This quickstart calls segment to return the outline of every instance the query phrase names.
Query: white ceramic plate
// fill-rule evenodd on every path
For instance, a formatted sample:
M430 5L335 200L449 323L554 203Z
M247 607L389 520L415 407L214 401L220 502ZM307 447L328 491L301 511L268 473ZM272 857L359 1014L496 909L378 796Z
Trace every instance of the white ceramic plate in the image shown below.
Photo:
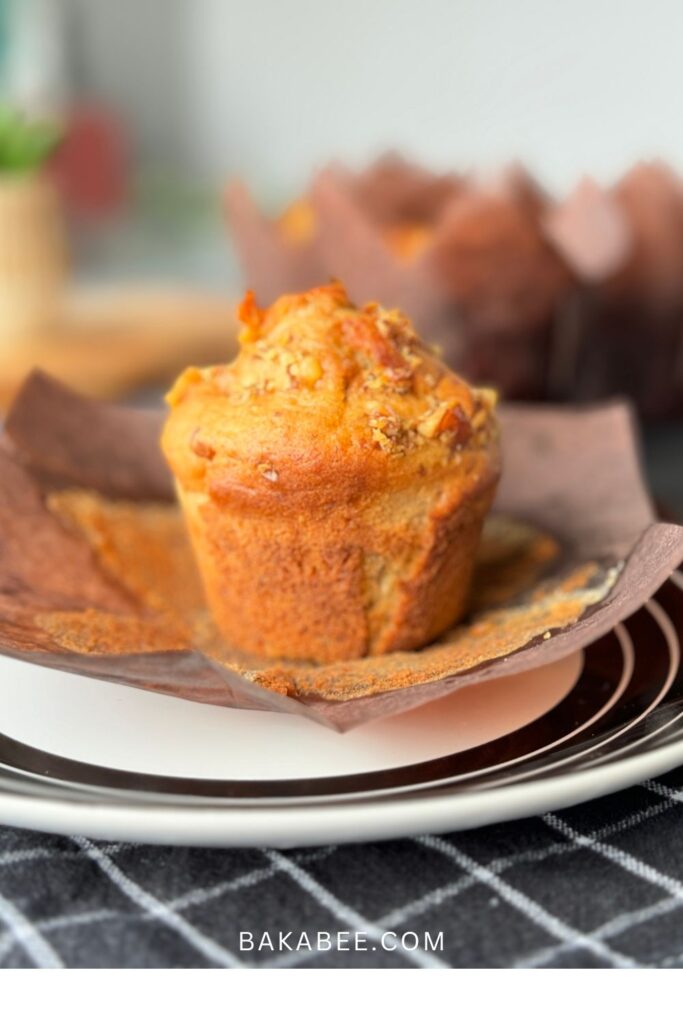
M465 688L438 702L339 735L303 718L194 704L115 684L71 675L4 658L0 660L0 821L18 826L104 838L162 843L287 846L368 840L471 827L558 808L614 791L683 763L683 680L679 679L680 641L683 631L683 591L676 575L643 610L584 651L546 668Z

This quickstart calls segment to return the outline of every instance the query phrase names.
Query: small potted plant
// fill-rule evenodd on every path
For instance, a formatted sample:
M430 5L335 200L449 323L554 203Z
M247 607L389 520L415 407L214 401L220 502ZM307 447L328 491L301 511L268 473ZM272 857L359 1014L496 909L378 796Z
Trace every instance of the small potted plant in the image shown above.
M43 167L59 142L60 130L54 123L30 119L16 110L0 106L0 338L6 342L46 326L56 315L66 273L66 242L60 199Z

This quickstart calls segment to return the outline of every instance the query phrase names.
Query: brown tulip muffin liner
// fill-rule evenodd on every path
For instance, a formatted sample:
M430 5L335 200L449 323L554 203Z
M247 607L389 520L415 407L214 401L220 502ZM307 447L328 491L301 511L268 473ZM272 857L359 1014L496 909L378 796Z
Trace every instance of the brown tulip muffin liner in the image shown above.
M356 303L376 300L409 313L422 337L439 345L446 362L475 383L495 385L507 399L587 402L627 394L645 417L654 418L683 415L683 183L672 169L657 161L637 164L611 188L584 177L567 197L558 202L544 192L522 167L510 167L491 188L471 177L436 175L389 154L356 175L337 163L317 171L300 203L311 214L310 234L296 240L260 212L242 183L234 183L226 193L226 208L247 284L265 305L282 292L320 284L334 276L343 280ZM400 246L401 230L408 232L406 252ZM412 249L411 230L417 228L418 245Z
M333 277L343 281L353 301L361 305L372 299L407 312L423 339L438 346L446 362L475 383L496 385L507 398L534 400L546 396L546 379L556 319L573 284L572 276L545 237L542 220L549 201L534 181L518 167L502 177L497 186L484 187L451 175L435 176L391 155L357 175L334 163L316 172L303 201L310 210L315 229L309 237L293 241L277 221L268 219L257 207L243 182L233 182L226 191L226 211L247 286L253 289L260 304L266 304L284 292L320 284ZM416 251L407 259L398 251L391 231L404 227L424 233Z
M317 237L298 243L289 242L283 235L277 222L271 220L261 212L245 185L239 181L234 181L227 187L224 198L226 213L230 223L240 262L248 280L248 286L253 289L262 305L270 304L282 293L302 291L323 283L327 277Z
M224 647L207 614L171 481L157 446L162 414L123 409L78 397L42 374L32 376L10 412L0 446L0 651L42 665L211 704L300 714L341 731L378 717L400 712L472 684L547 664L589 644L640 607L683 559L683 527L656 523L641 475L631 414L625 405L613 404L587 410L511 407L501 410L504 474L494 513L484 534L469 618L423 650L378 656L327 665L264 661Z
M554 338L552 352L553 363L562 370L550 376L547 392L552 398L593 403L607 394L628 396L647 421L681 416L683 412L683 309L649 310L636 306L616 308L606 305L593 290L588 289L577 295L575 311L567 311L566 330ZM578 316L578 321L572 324L571 315Z

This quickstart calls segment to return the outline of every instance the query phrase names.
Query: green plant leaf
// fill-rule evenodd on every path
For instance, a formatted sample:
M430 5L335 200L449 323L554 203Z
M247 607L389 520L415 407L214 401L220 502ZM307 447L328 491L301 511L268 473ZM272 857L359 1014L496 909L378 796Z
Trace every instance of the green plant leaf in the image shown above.
M56 122L45 120L32 120L13 108L0 105L0 172L27 173L40 168L58 145L62 137L62 130Z

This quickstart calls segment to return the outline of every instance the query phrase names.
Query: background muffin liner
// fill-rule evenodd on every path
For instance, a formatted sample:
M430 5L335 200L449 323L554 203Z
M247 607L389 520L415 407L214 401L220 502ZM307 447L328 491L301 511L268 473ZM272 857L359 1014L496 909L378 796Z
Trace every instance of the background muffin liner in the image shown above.
M644 416L657 419L683 413L683 182L671 168L658 161L636 164L610 189L585 176L563 201L553 204L547 211L542 225L549 242L570 269L577 285L569 303L565 304L553 342L549 393L555 398L589 401L614 393L630 395Z
M441 346L445 360L471 381L494 385L510 399L590 402L614 395L628 395L649 419L683 414L683 184L672 170L656 161L636 165L611 189L584 177L570 195L560 201L545 193L522 167L513 165L488 184L471 176L437 175L390 154L356 174L334 162L315 173L303 198L315 214L316 231L297 242L258 209L244 184L236 181L226 189L226 213L247 284L263 305L284 292L315 286L334 276L343 280L354 302L375 299L409 313L423 337ZM386 229L421 220L431 237L411 260L402 259L392 246Z
M157 447L162 414L123 409L78 397L42 374L32 376L15 402L0 441L0 651L38 664L212 704L301 714L340 731L433 700L462 686L544 665L587 645L641 606L683 559L683 527L655 523L640 471L632 417L620 403L584 410L512 407L501 410L505 470L496 506L498 526L485 542L471 619L422 651L377 656L328 666L265 662L223 647L205 611L170 478Z
M314 214L316 227L312 236L294 241L258 209L243 182L233 182L226 191L226 212L247 283L262 304L272 302L280 293L315 286L334 276L343 281L352 299L360 305L371 298L409 313L422 337L440 346L446 361L469 379L496 385L506 397L533 400L548 396L547 380L557 322L575 280L544 235L542 222L550 200L520 167L511 168L488 186L453 175L436 175L389 154L357 175L333 162L316 173L304 198ZM414 257L406 261L398 256L387 233L405 223L424 223L431 237Z

